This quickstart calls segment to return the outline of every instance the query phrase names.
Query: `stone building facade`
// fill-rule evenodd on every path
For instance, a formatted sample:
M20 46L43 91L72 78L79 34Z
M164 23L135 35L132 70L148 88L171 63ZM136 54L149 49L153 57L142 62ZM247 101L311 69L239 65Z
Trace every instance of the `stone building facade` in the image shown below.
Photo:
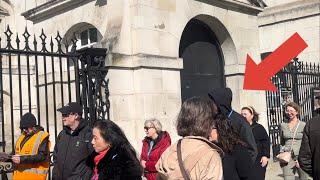
M141 149L141 141L144 136L143 123L146 119L154 117L160 119L164 127L176 141L175 120L183 99L196 91L195 95L204 95L210 88L226 86L231 88L234 94L232 104L235 110L239 111L242 106L253 105L261 115L261 123L267 128L265 92L243 90L243 80L247 53L258 63L260 59L260 53L273 50L277 47L297 29L309 45L308 49L300 55L302 60L319 62L319 2L315 0L303 1L284 0L280 1L226 0L107 0L55 0L29 1L17 0L15 1L1 1L1 29L5 30L5 24L13 24L16 32L23 32L25 24L36 34L40 34L42 28L49 35L55 35L58 30L63 37L64 42L68 42L74 34L79 40L78 47L102 47L108 49L106 63L109 68L108 76L110 83L111 118L121 126L137 150ZM198 69L205 69L200 74L194 73ZM209 68L205 63L211 63Z
M263 12L258 15L259 22L260 42L260 48L261 52L267 52L272 51L293 34L296 32L305 40L309 47L298 56L302 61L310 62L319 63L320 59L319 55L320 50L319 45L320 47L320 4L318 0L298 1L292 1L292 0L287 3L281 4L277 4L276 6L265 8ZM270 3L278 3L282 1L270 1Z

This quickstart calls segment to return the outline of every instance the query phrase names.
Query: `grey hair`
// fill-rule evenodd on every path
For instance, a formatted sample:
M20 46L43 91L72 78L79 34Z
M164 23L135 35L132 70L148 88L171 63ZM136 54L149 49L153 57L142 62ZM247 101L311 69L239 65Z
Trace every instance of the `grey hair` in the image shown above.
M150 124L155 128L157 132L161 132L162 130L162 125L159 120L155 118L151 118L151 119L146 120L144 124L145 127L147 125Z

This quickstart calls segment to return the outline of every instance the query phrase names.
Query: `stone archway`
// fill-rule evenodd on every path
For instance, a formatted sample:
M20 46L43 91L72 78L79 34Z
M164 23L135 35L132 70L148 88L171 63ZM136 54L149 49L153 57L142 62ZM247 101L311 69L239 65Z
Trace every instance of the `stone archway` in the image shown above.
M224 87L226 83L224 75L224 57L221 48L220 42L215 34L208 25L199 19L193 18L186 25L181 37L179 51L179 57L183 59L184 68L180 71L181 85L181 95L182 101L193 96L202 96L207 94L211 89L220 87Z

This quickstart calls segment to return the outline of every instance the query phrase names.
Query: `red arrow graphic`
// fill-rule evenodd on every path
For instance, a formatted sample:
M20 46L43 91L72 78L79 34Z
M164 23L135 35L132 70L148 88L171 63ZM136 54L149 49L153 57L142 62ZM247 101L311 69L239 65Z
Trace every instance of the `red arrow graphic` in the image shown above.
M270 78L274 75L290 62L290 61L304 50L308 46L304 40L300 36L298 33L295 33L287 40L273 52L265 58L262 62L257 65L248 54L247 56L245 73L243 89L252 90L262 90L277 91L276 86L271 82Z

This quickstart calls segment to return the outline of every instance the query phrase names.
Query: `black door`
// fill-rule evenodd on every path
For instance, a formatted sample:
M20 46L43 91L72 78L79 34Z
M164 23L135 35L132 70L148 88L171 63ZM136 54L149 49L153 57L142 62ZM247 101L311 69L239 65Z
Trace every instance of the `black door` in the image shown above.
M183 33L180 43L180 47L179 51L180 55L183 59L184 68L180 71L181 81L181 91L182 101L183 101L193 96L206 96L207 93L214 88L225 87L224 69L222 68L224 67L222 55L220 48L220 44L214 34L208 26L202 22L194 19L189 22L186 27Z

